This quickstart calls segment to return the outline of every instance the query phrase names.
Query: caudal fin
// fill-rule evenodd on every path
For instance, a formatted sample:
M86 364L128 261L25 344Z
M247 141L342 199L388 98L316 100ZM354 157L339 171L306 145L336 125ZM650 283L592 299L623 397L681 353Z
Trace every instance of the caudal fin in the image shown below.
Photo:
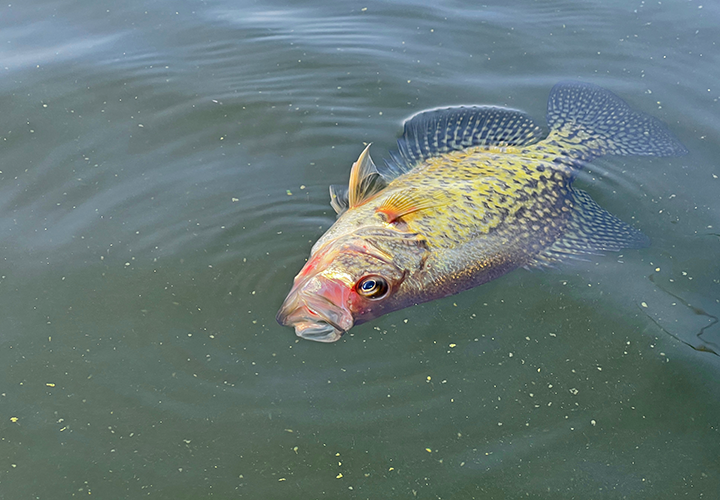
M553 136L571 156L587 161L603 155L632 155L675 156L687 154L687 150L672 134L662 122L647 114L631 109L626 102L611 92L592 84L577 82L560 82L553 87L548 101L547 122Z

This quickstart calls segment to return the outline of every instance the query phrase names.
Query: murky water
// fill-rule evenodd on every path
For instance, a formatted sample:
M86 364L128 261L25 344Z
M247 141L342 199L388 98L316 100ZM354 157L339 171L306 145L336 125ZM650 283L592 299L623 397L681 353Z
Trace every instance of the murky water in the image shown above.
M720 351L719 193L720 75L717 47L720 7L702 2L405 2L390 3L185 1L69 2L33 0L0 7L0 228L2 255L0 274L0 498L234 498L716 498L720 487L720 359L707 350ZM375 156L393 147L404 118L424 108L456 104L497 104L523 109L542 122L549 88L564 78L595 82L666 122L691 152L682 158L604 158L577 180L605 208L649 234L654 245L547 272L518 271L462 295L397 312L356 328L335 345L297 341L291 329L279 327L273 318L315 239L334 221L327 184L343 183L364 142L372 142Z

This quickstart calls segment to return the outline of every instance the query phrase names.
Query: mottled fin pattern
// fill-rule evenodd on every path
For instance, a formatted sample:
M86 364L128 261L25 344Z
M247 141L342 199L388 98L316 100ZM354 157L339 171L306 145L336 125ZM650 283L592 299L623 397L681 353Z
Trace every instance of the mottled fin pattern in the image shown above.
M664 124L650 115L631 109L626 102L611 92L592 84L577 82L560 82L553 87L548 102L547 121L551 131L551 137L559 143L568 156L575 157L585 161L604 155L633 155L674 156L687 154L687 150L668 130Z
M392 179L410 170L426 159L449 152L477 146L497 147L530 145L543 138L543 130L527 115L519 111L504 108L485 106L474 106L437 109L418 113L404 123L404 134L398 141L398 152L391 152L391 160L387 162L387 168L382 172L385 179Z
M573 209L571 217L563 237L529 262L525 267L551 267L563 261L574 258L581 258L586 255L602 255L603 252L616 251L626 248L640 248L648 246L650 241L643 233L625 223L602 208L585 192L573 188L571 195L573 202Z

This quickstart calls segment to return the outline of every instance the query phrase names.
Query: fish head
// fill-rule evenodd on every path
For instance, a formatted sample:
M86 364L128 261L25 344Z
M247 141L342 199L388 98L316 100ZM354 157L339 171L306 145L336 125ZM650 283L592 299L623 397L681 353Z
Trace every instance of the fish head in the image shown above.
M323 342L335 342L353 326L370 320L388 312L407 306L411 302L410 281L406 279L422 268L427 252L424 239L415 234L380 228L364 228L342 237L326 242L314 248L308 261L294 280L293 287L281 307L276 319L281 325L294 327L297 337Z

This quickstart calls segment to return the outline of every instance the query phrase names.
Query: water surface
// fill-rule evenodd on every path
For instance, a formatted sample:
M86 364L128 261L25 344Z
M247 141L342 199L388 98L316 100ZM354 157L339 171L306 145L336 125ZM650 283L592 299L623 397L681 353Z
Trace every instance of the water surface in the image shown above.
M720 352L718 156L720 77L716 45L720 7L696 2L520 2L512 3L184 1L68 2L34 0L0 7L0 246L2 250L0 324L0 498L66 498L91 494L103 498L549 498L714 498L720 490L720 361L710 351ZM577 180L602 206L650 235L653 245L546 272L519 271L463 294L391 314L359 327L332 346L300 340L273 318L313 242L335 221L326 186L346 182L351 164L368 141L377 159L394 146L403 119L425 108L460 104L495 104L525 110L542 123L549 89L564 78L598 83L666 123L691 152L682 158L603 158Z

